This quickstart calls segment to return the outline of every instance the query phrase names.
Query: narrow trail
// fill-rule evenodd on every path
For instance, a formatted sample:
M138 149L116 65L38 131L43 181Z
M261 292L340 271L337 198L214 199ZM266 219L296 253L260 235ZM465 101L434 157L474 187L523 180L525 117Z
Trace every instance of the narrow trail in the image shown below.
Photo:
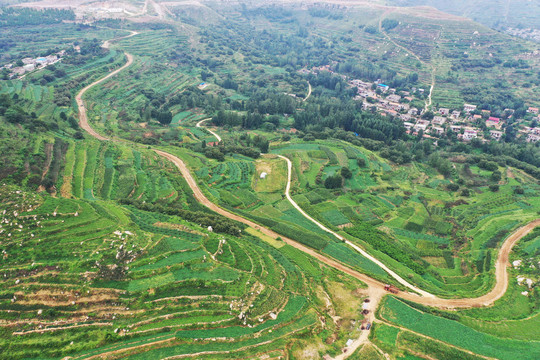
M383 13L379 19L379 30L385 37L389 41L395 46L416 58L421 64L431 67L432 71L431 72L431 84L429 93L425 103L424 111L428 111L429 108L432 104L432 94L435 86L435 82L436 68L432 63L428 64L420 58L417 54L403 46L399 44L394 40L390 36L383 28L382 23L386 15L394 11L394 9L388 9Z
M426 100L425 105L424 111L427 112L429 108L432 104L432 94L435 86L436 76L436 68L432 65L431 83L430 90L428 95L428 99Z
M216 133L213 131L207 128L204 128L209 132L220 142L222 141L221 137ZM200 121L196 124L197 129L202 127L201 124L212 119L204 119Z
M312 87L309 81L308 82L308 93L306 97L306 98L303 99L303 102L307 101L311 95L312 91Z
M425 291L418 289L404 280L402 284L416 291L424 296L406 292L401 292L396 296L422 304L442 308L458 308L478 306L487 306L503 296L508 286L508 277L509 255L513 246L524 236L540 224L539 218L518 229L507 238L500 249L496 263L496 282L494 287L489 293L477 298L449 299L439 298ZM178 169L187 182L195 197L199 202L214 211L228 218L245 224L275 239L280 238L286 243L315 258L325 264L364 282L369 286L384 293L384 284L343 264L293 240L279 234L252 221L223 209L213 203L204 195L184 162L176 156L163 150L153 149L156 153L172 162ZM88 90L117 74L132 64L133 58L132 54L126 53L127 61L125 65L82 89L76 96L77 104L79 108L80 124L82 128L95 138L102 141L111 141L129 143L125 140L117 139L110 139L99 134L89 125L82 97ZM315 223L322 229L331 233L339 239L343 237L326 228L308 215L295 203L290 196L292 164L289 159L282 157L287 160L288 168L288 176L286 190L286 195L289 200L302 214ZM382 264L386 268L380 261L366 253L367 257L378 264ZM364 251L352 243L346 242L359 251ZM396 281L400 278L396 273Z

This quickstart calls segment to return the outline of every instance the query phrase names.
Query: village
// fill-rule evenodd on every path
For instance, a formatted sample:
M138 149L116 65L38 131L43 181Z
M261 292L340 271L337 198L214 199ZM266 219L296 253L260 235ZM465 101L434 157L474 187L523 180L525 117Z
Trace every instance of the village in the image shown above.
M28 73L45 68L47 66L52 65L60 61L65 56L66 52L64 49L60 51L43 57L31 58L30 57L24 58L14 63L8 64L0 68L0 71L6 73L8 78L11 79L18 77L24 77Z
M439 108L433 110L433 114L423 108L421 109L411 106L412 102L425 93L425 89L412 87L411 91L398 91L383 83L379 80L374 82L367 82L357 79L351 79L344 75L338 74L331 70L330 65L312 68L312 70L303 69L298 72L305 75L310 73L315 74L325 71L338 75L352 87L357 89L356 100L363 101L362 108L366 110L373 110L384 116L399 118L410 135L437 139L447 134L456 136L457 140L467 142L477 139L484 142L500 140L504 137L508 121L512 119L512 124L518 131L518 137L528 142L533 143L540 141L540 108L528 107L527 114L531 119L531 127L522 125L524 119L513 119L515 109L503 109L504 117L492 116L491 111L479 109L477 105L465 103L462 109Z

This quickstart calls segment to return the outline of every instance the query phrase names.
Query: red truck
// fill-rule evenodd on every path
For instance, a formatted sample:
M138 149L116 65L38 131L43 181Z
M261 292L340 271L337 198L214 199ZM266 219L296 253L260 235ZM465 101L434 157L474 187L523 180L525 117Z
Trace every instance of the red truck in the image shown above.
M384 287L385 290L395 294L397 294L399 291L396 287L392 285L386 284Z

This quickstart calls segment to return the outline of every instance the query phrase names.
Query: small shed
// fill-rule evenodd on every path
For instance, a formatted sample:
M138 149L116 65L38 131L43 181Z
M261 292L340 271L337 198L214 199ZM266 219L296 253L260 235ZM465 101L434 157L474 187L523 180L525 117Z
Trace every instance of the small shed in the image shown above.
M260 179L265 179L267 175L267 173L266 172L262 172L260 175Z

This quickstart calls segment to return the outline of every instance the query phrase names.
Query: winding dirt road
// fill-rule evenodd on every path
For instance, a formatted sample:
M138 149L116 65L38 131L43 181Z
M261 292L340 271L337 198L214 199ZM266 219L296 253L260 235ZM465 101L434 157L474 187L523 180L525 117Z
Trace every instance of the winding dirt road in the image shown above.
M102 141L108 139L98 133L90 126L88 122L86 109L82 98L85 93L91 88L103 82L119 73L129 66L133 63L133 57L130 53L125 53L127 61L123 66L113 71L104 77L90 84L82 89L76 96L76 101L79 111L79 124L81 128L82 128L92 136L97 139ZM111 40L108 40L103 43L102 47L108 49L112 41L116 41L134 36L138 34L138 33L132 30L130 35L129 35Z
M512 248L521 238L540 225L540 218L520 228L510 235L504 243L499 253L496 264L496 284L490 292L478 298L458 299L444 299L436 297L409 284L410 288L426 296L404 292L400 292L397 296L426 305L444 308L456 308L491 305L495 301L504 295L508 286L508 277L507 268L509 264L509 254ZM202 192L184 162L176 156L162 150L154 149L156 153L172 162L179 170L193 192L196 199L210 209L228 218L245 224L275 239L280 238L288 244L330 266L362 281L375 291L384 291L384 284L319 253L291 239L285 237L271 230L219 207L208 199ZM76 96L77 105L79 106L80 126L92 136L99 140L106 141L111 140L99 134L89 125L86 111L82 97L89 89L101 83L122 71L133 63L133 55L126 53L127 61L125 65L82 89ZM288 177L286 195L291 202L290 192L292 164L286 157L288 165ZM296 205L298 210L325 230L323 225L318 223ZM339 238L341 236L325 229ZM112 140L126 142L125 140L113 139ZM372 258L379 263L378 259Z
M219 142L223 141L222 140L220 136L218 134L211 130L207 128L205 129L212 134L217 140ZM201 124L212 119L204 119L200 121L196 124L196 127L200 128L202 127Z

